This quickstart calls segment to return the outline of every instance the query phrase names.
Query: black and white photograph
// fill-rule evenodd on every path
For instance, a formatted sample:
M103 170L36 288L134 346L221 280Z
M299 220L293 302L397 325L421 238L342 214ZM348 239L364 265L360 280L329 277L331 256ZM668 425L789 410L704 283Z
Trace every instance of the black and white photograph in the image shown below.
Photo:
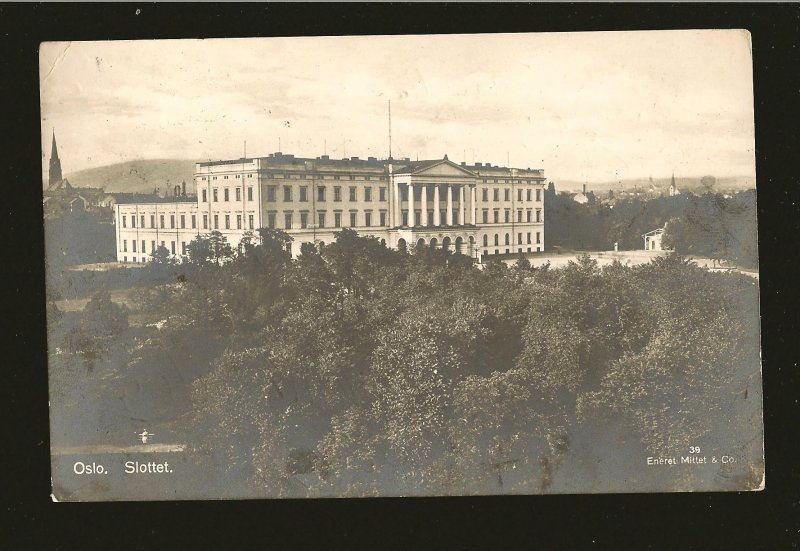
M39 49L43 221L45 246L52 501L107 501L761 491L765 487L752 44L748 30L693 30L341 36L44 42Z

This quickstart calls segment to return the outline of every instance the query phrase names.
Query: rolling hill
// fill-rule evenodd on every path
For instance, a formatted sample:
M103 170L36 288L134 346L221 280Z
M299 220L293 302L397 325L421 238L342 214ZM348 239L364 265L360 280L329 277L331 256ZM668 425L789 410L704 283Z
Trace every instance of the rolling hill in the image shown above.
M157 185L162 192L169 189L185 180L187 184L187 190L193 190L191 186L195 162L191 160L171 159L143 159L119 163L68 173L66 177L74 187L88 187L101 188L109 192L151 193Z

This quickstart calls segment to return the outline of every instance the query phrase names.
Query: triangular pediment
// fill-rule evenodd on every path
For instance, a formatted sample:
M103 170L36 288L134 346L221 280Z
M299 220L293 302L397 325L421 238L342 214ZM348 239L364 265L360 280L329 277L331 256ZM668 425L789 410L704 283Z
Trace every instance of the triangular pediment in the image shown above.
M422 166L410 173L415 176L419 175L429 177L429 176L452 177L469 177L474 178L478 175L446 159Z

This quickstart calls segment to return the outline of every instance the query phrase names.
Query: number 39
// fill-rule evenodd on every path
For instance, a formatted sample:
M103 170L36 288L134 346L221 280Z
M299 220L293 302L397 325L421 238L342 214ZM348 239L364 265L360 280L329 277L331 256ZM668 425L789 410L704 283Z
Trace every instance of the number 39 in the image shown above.
M690 446L689 448L689 452L692 454L699 454L701 450L699 446Z

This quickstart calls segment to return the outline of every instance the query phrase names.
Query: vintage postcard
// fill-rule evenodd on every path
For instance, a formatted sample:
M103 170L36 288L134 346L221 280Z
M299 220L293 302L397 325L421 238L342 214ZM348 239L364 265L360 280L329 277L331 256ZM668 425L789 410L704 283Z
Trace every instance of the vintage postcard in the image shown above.
M739 30L680 31L329 37L43 43L40 50L43 207L45 229L53 500L61 501L353 497L760 490L764 475L752 60L749 33Z

